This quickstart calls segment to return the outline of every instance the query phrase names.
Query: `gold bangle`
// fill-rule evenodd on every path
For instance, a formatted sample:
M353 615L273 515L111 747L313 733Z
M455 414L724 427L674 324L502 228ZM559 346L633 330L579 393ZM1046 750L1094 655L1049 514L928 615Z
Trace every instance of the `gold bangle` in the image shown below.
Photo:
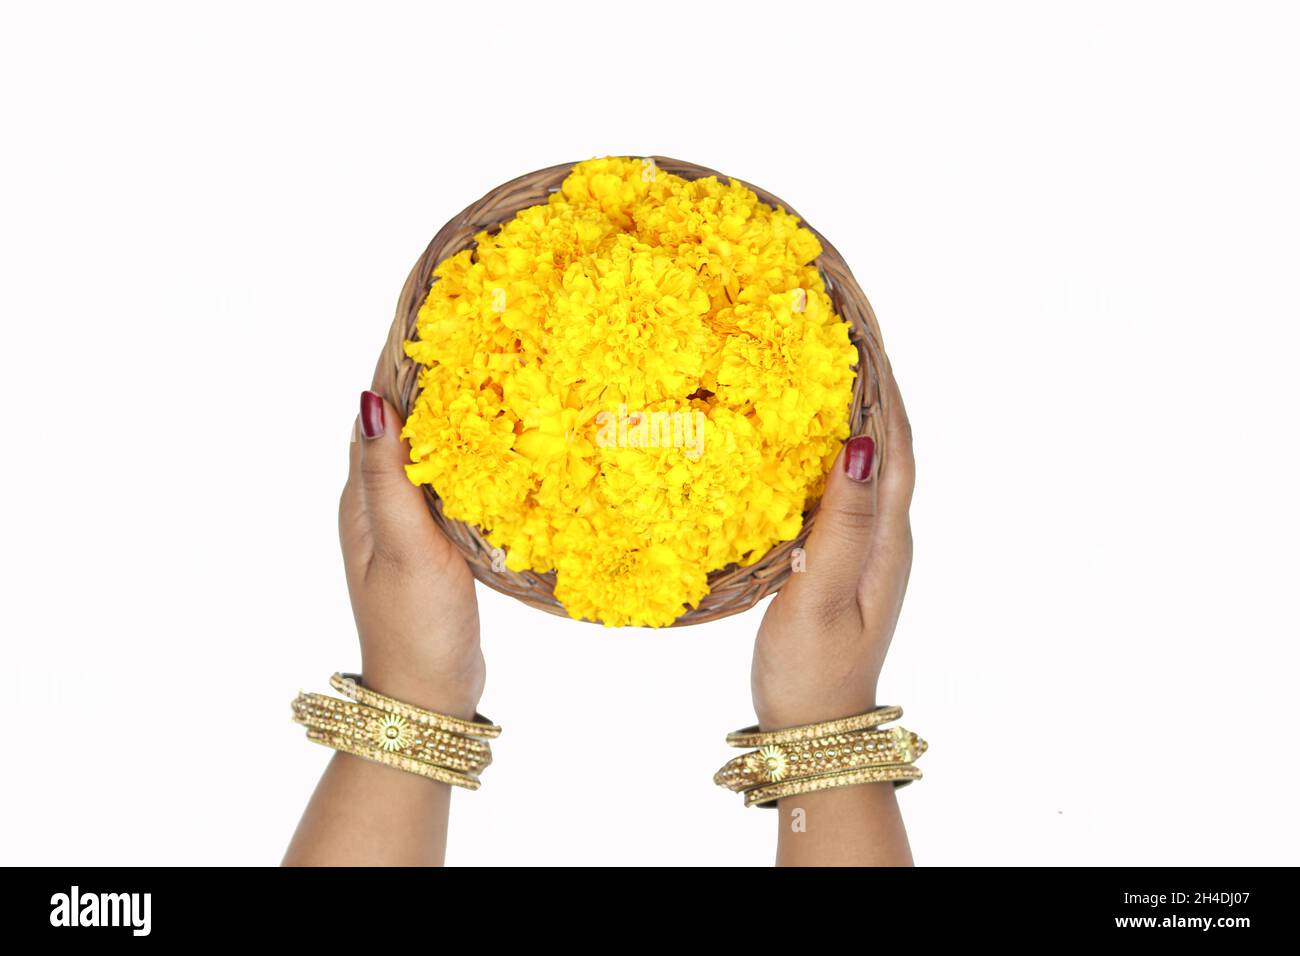
M480 785L477 775L492 762L490 746L484 738L496 738L502 729L476 714L474 722L417 708L362 687L357 676L337 673L330 678L331 685L351 699L347 700L300 692L292 704L293 720L306 728L307 739L351 755L440 782L476 791Z
M479 714L471 721L423 709L400 702L363 686L358 675L337 673L330 677L330 683L333 688L358 703L454 734L493 740L501 734L501 728Z
M353 701L340 699L312 693L300 693L299 700L309 702L317 709L329 713L316 715L344 721L351 719L359 726L364 723L357 718L364 717L382 721L387 717L401 717ZM443 745L448 752L469 758L490 757L490 745L485 741L441 730L425 725L414 727L417 736L436 746ZM375 740L382 745L384 740Z
M729 761L714 775L715 784L743 794L745 806L772 806L780 799L834 788L889 781L900 787L923 775L913 764L928 748L927 742L905 727L877 728L902 716L902 708L888 705L855 716L771 731L751 727L728 734L727 743L734 747L758 747Z
M744 792L745 807L755 806L766 807L774 806L778 800L828 789L874 783L892 782L898 787L922 777L920 769L912 765L897 765L844 771L770 784L750 789Z
M892 765L905 765L914 762L929 746L915 733L899 726L884 730L861 731L816 738L806 741L784 744L769 744L729 760L715 775L714 783L736 792L786 780L798 780L824 774Z
M757 725L733 732L727 736L727 744L733 747L746 748L762 747L767 745L792 743L871 729L900 718L903 712L900 706L883 706L856 716L772 731L761 731Z
M312 693L300 693L292 705L294 722L329 737L347 737L359 746L369 746L461 773L478 774L492 762L490 746L485 742L416 724L399 715L384 712L359 703Z
M458 773L398 754L387 752L376 747L359 744L350 737L308 729L307 738L312 741L351 755L440 782L464 788L471 791L479 789L480 783L476 778Z

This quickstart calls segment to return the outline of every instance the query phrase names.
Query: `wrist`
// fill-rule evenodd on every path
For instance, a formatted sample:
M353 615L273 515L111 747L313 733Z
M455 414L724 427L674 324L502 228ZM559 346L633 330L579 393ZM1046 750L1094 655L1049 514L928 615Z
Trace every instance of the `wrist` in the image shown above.
M877 708L875 689L873 685L857 694L829 694L800 696L776 700L763 706L755 705L760 729L766 731L794 727L840 719L864 713Z
M410 668L398 667L387 662L370 659L363 656L361 682L365 687L412 706L468 720L472 719L476 713L482 688L482 680L475 681L469 677L425 674Z

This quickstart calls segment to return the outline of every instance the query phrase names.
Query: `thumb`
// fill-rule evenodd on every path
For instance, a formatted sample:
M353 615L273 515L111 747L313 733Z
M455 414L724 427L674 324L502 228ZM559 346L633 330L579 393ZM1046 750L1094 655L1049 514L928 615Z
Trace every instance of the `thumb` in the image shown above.
M806 569L804 573L793 575L787 588L795 590L795 600L803 592L815 592L817 605L827 612L855 606L859 581L867 563L876 519L877 494L875 444L871 436L859 435L846 442L828 478L805 549Z
M359 474L362 502L375 553L395 557L413 555L428 547L440 537L428 511L422 490L407 479L404 466L410 461L408 444L400 437L404 422L395 408L376 392L366 390L361 396L358 428L360 436L358 454L354 467Z

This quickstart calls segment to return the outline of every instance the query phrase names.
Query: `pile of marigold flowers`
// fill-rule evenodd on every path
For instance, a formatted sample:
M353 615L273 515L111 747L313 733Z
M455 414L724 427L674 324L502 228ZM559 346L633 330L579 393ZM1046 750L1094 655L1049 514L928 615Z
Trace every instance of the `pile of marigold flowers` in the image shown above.
M711 178L688 181L637 159L609 158L578 163L548 203L524 209L493 234L478 234L475 247L441 262L406 353L421 366L418 395L402 433L412 446L408 477L437 491L448 517L479 526L511 570L556 571L555 595L571 616L611 625L667 626L708 592L707 574L733 563L747 565L800 532L804 508L820 495L826 475L846 437L857 353L813 263L822 249L816 237L787 212L764 205L747 187Z

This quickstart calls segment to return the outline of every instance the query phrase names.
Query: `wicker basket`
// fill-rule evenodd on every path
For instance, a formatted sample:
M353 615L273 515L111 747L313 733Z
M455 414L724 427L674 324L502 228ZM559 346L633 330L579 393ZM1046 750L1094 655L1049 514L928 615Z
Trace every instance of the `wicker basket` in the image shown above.
M407 416L417 395L417 365L404 353L403 342L415 337L417 314L431 287L432 271L442 260L473 246L476 233L493 230L524 208L546 202L573 168L571 162L530 173L496 188L459 214L439 231L412 270L401 293L394 321L376 370L374 387ZM880 375L888 368L877 320L870 305L838 251L813 228L824 249L816 262L837 313L851 323L851 337L860 354L850 416L851 434L871 434L882 461L885 453ZM815 503L805 514L802 532L793 540L778 544L757 562L745 567L731 565L708 575L710 590L697 607L687 610L672 626L707 622L746 610L764 597L779 590L791 572L791 552L803 545L817 512ZM436 522L464 555L478 581L534 607L561 616L569 616L554 595L555 573L494 571L493 548L477 528L444 516L439 496L425 485L428 504ZM661 169L691 180L715 175L725 183L728 177L692 163L656 156L653 161ZM796 215L794 209L770 193L745 183L763 202Z

